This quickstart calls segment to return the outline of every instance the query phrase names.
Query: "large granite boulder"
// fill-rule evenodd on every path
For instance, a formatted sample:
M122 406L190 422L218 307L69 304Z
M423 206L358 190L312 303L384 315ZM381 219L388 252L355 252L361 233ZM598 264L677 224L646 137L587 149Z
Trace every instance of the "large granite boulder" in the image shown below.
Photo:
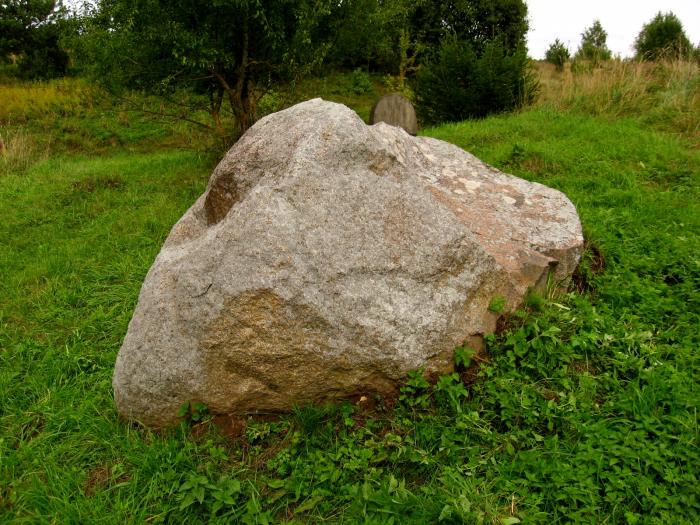
M450 372L453 366L453 349L462 343L477 344L481 336L494 330L497 315L488 309L495 297L510 311L519 305L528 289L569 278L579 259L584 244L575 207L562 193L497 171L458 147L430 138L412 137L400 129L382 123L369 127L346 106L315 99L262 119L245 134L215 169L207 189L174 227L145 280L135 312L116 362L113 383L118 410L126 417L155 427L176 423L178 408L185 402L202 402L214 413L284 412L294 405L374 393L393 394L408 371L422 367L433 374Z

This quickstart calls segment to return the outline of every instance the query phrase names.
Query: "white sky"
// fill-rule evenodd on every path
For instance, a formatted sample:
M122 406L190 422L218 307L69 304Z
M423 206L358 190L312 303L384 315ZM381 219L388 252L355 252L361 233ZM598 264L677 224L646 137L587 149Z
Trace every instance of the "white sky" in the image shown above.
M673 12L683 24L686 34L695 46L700 42L700 0L526 0L530 23L530 31L528 35L528 46L530 55L537 59L544 58L545 51L557 37L567 46L572 54L578 49L583 31L591 25L597 17L608 34L607 44L614 54L619 54L623 57L632 56L634 41L645 23L649 22L658 12Z

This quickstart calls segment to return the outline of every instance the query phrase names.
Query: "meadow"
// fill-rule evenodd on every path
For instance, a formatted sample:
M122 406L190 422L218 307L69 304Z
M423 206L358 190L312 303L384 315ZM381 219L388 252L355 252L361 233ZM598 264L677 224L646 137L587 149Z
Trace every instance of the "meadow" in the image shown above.
M250 419L245 427L198 409L178 428L157 433L119 420L112 398L111 379L114 362L145 275L172 225L201 193L224 147L208 133L179 119L164 119L157 101L139 97L141 109L112 99L75 78L34 85L0 81L0 133L6 148L0 159L0 523L477 523L507 525L522 523L695 523L700 515L698 426L700 315L700 75L697 64L675 63L653 66L613 62L603 70L558 73L540 64L541 92L538 104L517 113L423 129L424 134L455 143L502 170L564 191L579 210L587 242L586 253L567 294L532 297L488 339L488 358L475 363L460 361L457 373L429 386L418 372L409 377L398 400L373 399L367 406L300 407L287 417ZM292 92L281 89L267 100L270 111L313 95L347 103L366 119L372 102L386 88L381 79L354 74L311 80Z

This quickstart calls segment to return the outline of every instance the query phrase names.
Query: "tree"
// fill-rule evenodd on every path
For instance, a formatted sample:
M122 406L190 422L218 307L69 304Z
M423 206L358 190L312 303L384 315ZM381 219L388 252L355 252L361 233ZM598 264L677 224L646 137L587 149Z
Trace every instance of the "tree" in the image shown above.
M20 56L19 69L22 75L29 78L48 78L65 74L68 63L68 56L59 44L60 34L60 24L64 10L61 2L50 0L5 0L0 3L0 57L12 54Z
M532 72L526 49L522 46L510 52L498 38L486 43L480 54L471 42L460 40L455 35L444 38L436 57L422 67L417 76L414 87L418 112L423 122L436 123L482 117L492 113L518 108L533 101L537 89L537 82Z
M595 20L592 26L586 29L582 35L582 41L574 59L581 60L588 60L594 63L611 59L612 54L607 45L607 33L603 28L599 20Z
M664 58L689 58L693 51L693 47L684 30L681 21L671 12L664 14L659 12L651 21L644 25L635 42L635 51L639 60L656 60Z
M558 71L562 71L566 63L570 57L569 49L557 38L554 43L551 44L546 52L545 58L547 62L549 62L555 65Z
M397 75L402 78L411 71L422 49L422 44L417 38L410 25L410 18L417 7L429 0L345 0L336 6L337 14L334 19L342 21L335 32L330 60L336 66L353 68L363 67Z
M413 30L427 46L437 50L445 37L455 35L459 39L470 43L479 55L494 38L499 38L503 47L511 53L525 43L525 36L528 30L527 5L523 0L436 0L418 3L411 19Z
M329 47L328 20L332 14L333 0L216 0L100 0L84 19L79 52L84 64L103 84L115 89L126 87L142 89L163 94L177 87L188 86L209 94L211 114L216 128L223 134L220 115L223 101L227 100L235 119L235 135L244 132L255 121L258 100L274 82L289 79L307 72L322 61Z
M528 103L535 97L537 83L531 69L531 63L527 56L525 37L528 28L526 4L521 0L438 0L418 3L410 19L412 33L423 43L425 51L414 85L418 114L424 122L434 123L486 116L491 113L517 108Z

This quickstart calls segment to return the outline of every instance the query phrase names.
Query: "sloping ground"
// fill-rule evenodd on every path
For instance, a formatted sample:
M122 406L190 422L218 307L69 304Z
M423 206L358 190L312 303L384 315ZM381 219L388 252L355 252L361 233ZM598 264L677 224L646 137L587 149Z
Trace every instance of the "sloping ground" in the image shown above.
M300 409L287 420L253 420L238 438L223 437L197 406L189 408L193 425L160 435L118 421L110 386L114 360L146 272L172 224L204 189L211 161L183 152L50 159L0 179L0 521L12 523L273 522L277 521L372 523L518 523L681 523L694 521L700 512L698 498L698 351L700 314L699 203L700 155L670 136L649 131L632 121L605 122L594 118L536 110L521 114L427 130L427 134L454 142L501 169L563 190L578 208L590 246L571 295L550 300L533 296L530 310L510 319L505 331L489 343L490 360L464 373L468 385L447 376L432 390L418 376L411 378L394 410L377 400L329 409Z

